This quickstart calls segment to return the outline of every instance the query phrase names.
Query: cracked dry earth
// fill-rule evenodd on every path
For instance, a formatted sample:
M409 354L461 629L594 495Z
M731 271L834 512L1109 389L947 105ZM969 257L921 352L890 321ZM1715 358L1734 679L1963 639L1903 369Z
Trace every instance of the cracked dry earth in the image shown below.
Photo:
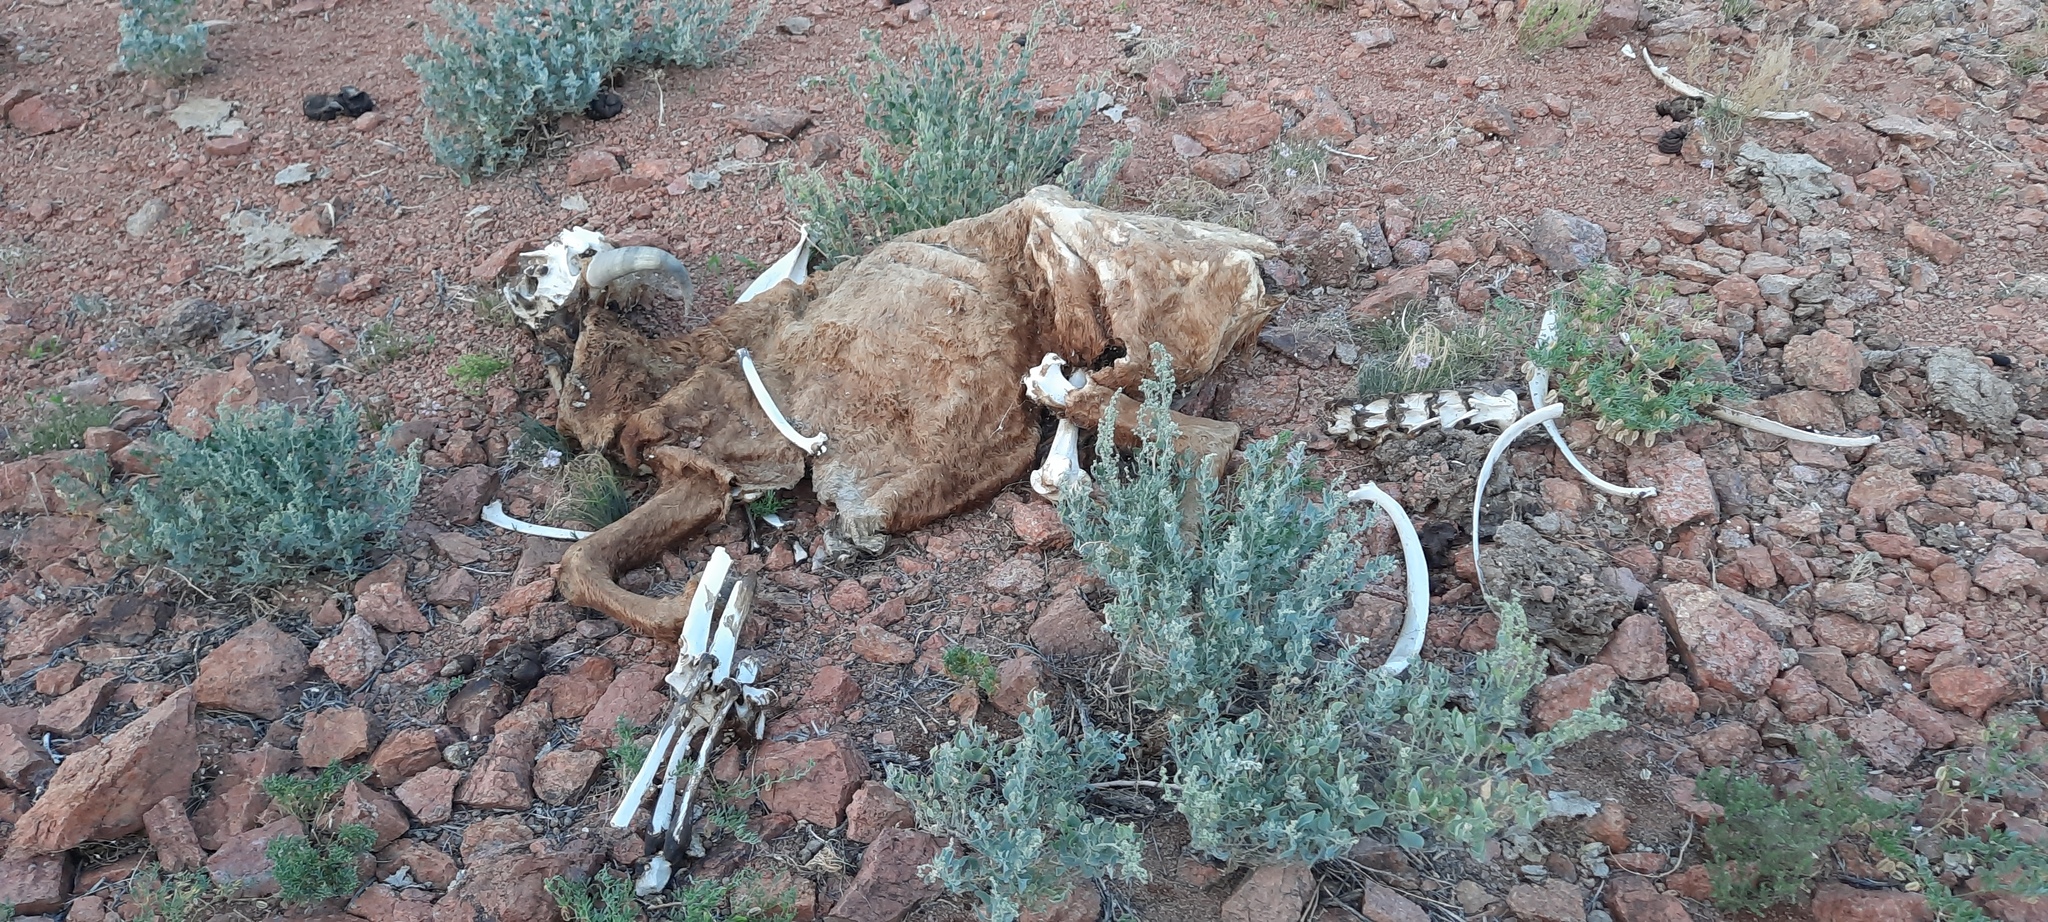
M603 825L621 785L603 758L620 721L655 723L673 650L555 601L550 568L564 547L478 524L490 498L531 519L552 499L547 479L511 460L521 417L553 417L538 357L483 296L512 253L574 221L682 255L706 293L730 292L796 236L772 175L779 164L845 165L864 128L838 74L873 28L896 55L936 29L994 41L1038 12L1026 4L783 5L733 62L704 71L629 76L616 120L564 119L549 151L519 171L465 186L431 161L420 138L418 88L401 57L419 51L425 5L338 0L198 5L216 29L208 74L173 90L112 74L116 5L88 0L12 0L0 7L9 56L1 65L0 392L15 439L48 394L114 406L80 450L1 463L0 901L24 918L133 919L129 875L151 860L246 888L220 918L553 920L542 879L637 860L641 843ZM1184 856L1185 830L1147 820L1147 884L1076 894L1038 919L1401 920L1514 917L1529 922L1670 922L1715 917L1689 823L1704 814L1691 782L1708 765L1783 769L1792 738L1816 724L1851 741L1891 791L1921 791L1944 754L1978 745L1989 717L2025 718L2024 758L2048 759L2041 663L2048 650L2048 409L2042 232L2048 210L2048 82L2015 68L2042 12L2029 0L1767 2L1742 25L1716 5L1608 3L1585 42L1532 59L1515 50L1512 2L1361 0L1346 4L1127 1L1112 9L1053 3L1035 69L1053 95L1101 74L1122 118L1091 118L1084 152L1132 141L1123 203L1236 221L1282 243L1280 315L1193 402L1255 434L1320 431L1326 401L1349 398L1357 349L1344 323L1415 305L1469 317L1497 294L1536 299L1588 257L1659 275L1710 306L1688 330L1715 343L1769 415L1824 431L1880 434L1874 449L1816 448L1707 424L1648 449L1616 446L1576 419L1565 435L1607 478L1664 490L1644 504L1591 494L1540 438L1511 451L1487 526L1488 574L1528 602L1554 671L1530 704L1540 722L1611 688L1630 726L1570 751L1543 785L1600 802L1596 816L1552 820L1485 863L1362 847L1342 874L1224 868ZM741 516L626 580L642 591L675 584L724 544L765 590L746 644L785 697L766 744L720 762L817 766L746 805L759 847L722 842L690 872L707 879L750 868L797 892L799 917L878 922L972 916L916 879L934 845L878 780L888 764L913 765L961 720L1004 722L1034 687L1079 681L1102 654L1101 588L1076 561L1055 512L1020 483L989 506L897 540L886 554L841 568L816 567L818 509L799 496L787 528L751 534ZM136 447L167 428L198 433L227 394L251 401L355 400L427 450L422 502L377 570L246 598L218 597L103 555L95 516L46 504L35 484L100 452L133 477ZM1840 64L1810 99L1811 123L1750 125L1750 134L1805 191L1770 196L1698 145L1661 155L1663 86L1616 51L1628 41L1673 62L1699 41L1735 57L1785 35ZM1387 485L1437 537L1428 655L1454 667L1492 639L1462 526L1484 438L1431 433L1362 450L1315 437L1310 449L1330 476ZM264 843L296 829L257 782L338 762L368 764L336 810L377 830L374 882L353 899L280 910ZM1926 918L1915 896L1826 879L1808 914L1827 922ZM335 245L315 262L251 269L228 217L240 212ZM1350 603L1343 628L1385 642L1404 596L1397 577ZM299 97L359 85L379 107L354 121L305 122ZM955 643L1003 663L995 695L964 689L936 667ZM240 128L217 138L173 125L167 111L204 98L233 101ZM444 369L473 351L507 355L513 367L479 395L459 390ZM1328 144L1324 170L1268 167L1282 139ZM807 124L787 143L744 131L752 108ZM2048 801L2011 798L2008 829L2040 836ZM2044 918L2048 905L1993 903L2001 922ZM686 176L731 166L703 192Z

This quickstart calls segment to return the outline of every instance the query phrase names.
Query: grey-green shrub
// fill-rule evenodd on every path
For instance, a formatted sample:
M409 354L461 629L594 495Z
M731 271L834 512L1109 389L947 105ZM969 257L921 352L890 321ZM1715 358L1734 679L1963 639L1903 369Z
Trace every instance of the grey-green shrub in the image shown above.
M1555 748L1620 723L1592 708L1541 734L1524 734L1522 706L1544 669L1519 607L1503 605L1498 647L1481 655L1466 677L1424 662L1398 677L1362 667L1357 650L1333 639L1335 603L1388 569L1383 559L1366 561L1356 539L1365 524L1334 491L1312 480L1301 445L1274 439L1251 443L1228 491L1173 450L1171 361L1155 349L1155 372L1140 412L1143 445L1128 464L1118 462L1104 423L1093 492L1076 491L1061 504L1081 555L1113 593L1104 615L1125 659L1135 700L1167 725L1166 796L1189 822L1192 847L1220 858L1249 861L1320 861L1342 853L1364 836L1386 832L1415 847L1426 834L1482 852L1487 839L1504 827L1532 825L1540 816L1543 798L1519 779L1523 773L1541 773Z
M1139 840L1134 826L1089 815L1080 802L1092 782L1108 775L1123 762L1128 741L1115 733L1090 729L1072 744L1062 736L1041 700L1019 718L1019 734L1008 741L978 724L967 723L952 740L933 749L929 774L913 774L891 764L886 782L913 804L920 826L953 839L922 872L951 891L980 895L990 922L1013 922L1022 911L1064 898L1072 876L1144 881Z
M407 56L406 63L421 79L427 143L436 160L468 179L514 167L527 156L526 135L557 117L583 110L613 73L630 66L705 67L728 54L757 27L767 8L758 8L741 28L728 34L722 29L733 12L729 0L513 0L497 6L487 19L456 0L435 0L432 7L448 25L445 33L426 30L427 55Z
M279 886L279 898L288 904L304 905L339 897L352 897L361 888L357 859L370 851L376 840L376 833L368 825L353 823L312 837L300 834L277 836L266 845L265 856L273 863L273 874Z
M916 60L904 67L882 53L878 37L870 33L872 78L849 74L852 91L864 101L865 122L901 155L864 143L860 160L865 176L845 172L837 183L816 171L789 174L784 181L785 195L807 224L819 249L831 258L852 257L891 237L986 213L1042 183L1058 181L1081 199L1093 201L1102 197L1131 148L1122 143L1091 173L1072 157L1083 122L1094 107L1094 86L1085 80L1072 96L1040 122L1034 111L1041 94L1027 84L1034 40L1015 52L1000 46L992 58L981 47L967 48L943 32L920 44Z
M207 43L207 30L204 22L192 22L191 0L121 0L119 55L122 67L129 72L164 79L175 79L200 73L204 68Z
M196 582L253 586L278 584L321 568L345 573L357 569L378 538L391 538L411 508L419 487L420 467L416 457L400 457L380 440L362 450L356 408L344 402L330 413L297 413L279 406L253 413L224 407L211 434L197 441L171 432L162 436L151 456L154 474L137 480L128 491L128 507L111 513L114 552L146 562L166 564Z

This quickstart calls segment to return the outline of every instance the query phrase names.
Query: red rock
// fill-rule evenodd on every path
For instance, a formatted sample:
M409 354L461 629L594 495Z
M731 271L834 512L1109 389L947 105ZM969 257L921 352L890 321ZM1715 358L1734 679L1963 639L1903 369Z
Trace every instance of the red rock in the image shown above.
M608 150L585 150L572 157L567 166L567 185L576 186L597 182L618 174L621 168L618 157Z
M1394 272L1376 288L1351 307L1350 316L1356 320L1370 321L1387 319L1402 310L1422 304L1428 300L1430 280L1425 266L1414 266Z
M101 745L73 754L64 760L41 797L18 821L10 845L11 850L45 854L65 851L87 840L113 840L143 829L143 813L166 797L187 797L198 762L194 726L194 695L183 688L106 739Z
M411 826L410 817L396 798L375 790L360 782L352 781L344 787L340 802L325 820L336 827L349 824L361 824L373 830L377 836L372 850L380 850L398 840Z
M541 578L514 587L499 598L496 607L501 614L513 617L521 617L529 614L540 605L553 599L557 586L553 579Z
M1678 897L1659 892L1649 880L1631 875L1619 875L1609 880L1605 893L1605 903L1615 922L1690 922L1690 915Z
M663 680L667 672L667 666L653 663L639 663L618 672L611 684L584 718L577 744L578 748L596 750L609 748L618 742L616 724L621 717L634 726L653 727L667 713L669 700Z
M395 791L398 798L419 823L430 826L446 822L452 816L455 793L463 777L461 772L450 768L428 768L398 786Z
M143 821L158 864L167 872L176 873L196 868L204 864L206 855L199 843L193 824L184 807L184 796L165 797L144 814Z
M1803 666L1795 666L1781 674L1771 685L1770 694L1778 702L1780 711L1787 721L1794 724L1809 723L1833 713L1832 701L1811 672Z
M64 908L69 894L73 863L68 853L45 855L10 852L0 862L0 904L15 912L27 914L55 913ZM74 911L71 918L75 920L78 914Z
M492 468L479 464L464 467L450 474L432 494L426 505L449 524L459 526L475 525L479 521L482 508L496 495L497 487L496 473Z
M1912 766L1924 748L1924 739L1909 726L1887 711L1877 710L1865 715L1850 718L1847 722L1848 735L1855 747L1879 770L1889 772L1903 772Z
M1669 671L1667 633L1655 615L1638 613L1627 617L1617 624L1607 644L1594 661L1612 667L1619 677L1631 681L1643 681L1667 675Z
M1539 884L1521 884L1510 889L1507 900L1510 911L1523 922L1585 922L1584 894L1577 886L1560 881L1552 880Z
M31 732L47 732L59 737L74 738L83 736L100 710L110 699L117 679L111 676L101 676L82 685L41 709Z
M1878 135L1853 122L1838 122L1824 125L1808 133L1800 142L1802 149L1827 165L1836 172L1852 176L1860 176L1874 169L1883 152Z
M233 136L207 139L202 146L204 154L210 158L238 157L247 154L253 146L253 140L247 134L238 134Z
M854 794L846 809L846 837L854 842L871 843L885 830L900 828L915 828L915 814L908 801L881 782L867 780Z
M1359 897L1359 912L1370 922L1429 922L1430 917L1422 908L1399 891L1378 882L1370 877L1362 876L1358 879L1363 887Z
M1815 922L1930 922L1934 917L1923 894L1896 890L1865 890L1830 881L1816 887L1810 909Z
M34 688L38 694L53 697L59 697L76 688L83 672L83 664L75 662L64 662L50 665L35 675Z
M1228 188L1248 177L1253 169L1249 158L1241 154L1231 153L1218 153L1200 157L1188 164L1188 172L1195 178L1220 188Z
M1529 717L1537 731L1547 731L1576 712L1591 706L1596 697L1610 691L1617 677L1616 669L1596 662L1566 674L1548 677L1533 689Z
M399 580L378 581L365 589L359 588L355 600L355 614L375 627L392 632L426 632L430 626L426 618Z
M1529 246L1539 260L1552 272L1563 274L1579 271L1606 260L1608 244L1607 232L1598 223L1554 209L1547 209L1539 214L1532 225Z
M1761 748L1760 734L1748 724L1728 723L1690 737L1686 740L1698 753L1702 762L1710 766L1726 767L1740 765L1756 754Z
M1657 495L1643 501L1642 508L1659 528L1669 530L1694 521L1719 519L1720 513L1718 502L1704 460L1679 441L1665 441L1650 449L1630 453L1628 464L1631 483L1656 485Z
M107 476L108 464L105 453L89 450L66 450L37 455L0 465L0 515L39 515L65 513L67 501L49 486L64 477L103 483Z
M1269 865L1255 868L1223 903L1218 918L1224 922L1264 922L1299 919L1317 894L1314 874L1307 864Z
M2011 546L1998 544L1984 555L1972 572L1972 580L1994 596L2019 595L2030 585L2038 585L2043 571L2040 564L2023 556Z
M1693 584L1668 584L1655 591L1667 627L1687 667L1701 686L1752 700L1762 696L1778 673L1782 658L1777 643L1755 623L1742 615L1714 591Z
M0 728L0 784L21 791L35 791L54 769L55 765L38 741L33 742L11 728Z
M845 614L850 614L868 609L871 603L871 597L867 589L857 581L849 579L840 581L828 594L827 603L833 610Z
M812 122L811 113L806 109L786 106L778 107L756 105L731 117L728 122L734 129L768 141L786 141L792 139Z
M863 855L859 872L826 919L830 922L899 922L920 902L942 892L938 885L924 881L918 869L931 861L939 851L940 843L933 836L913 830L893 829L882 833Z
M305 834L304 826L297 818L285 817L264 826L236 836L208 859L206 865L214 886L234 891L245 897L264 897L277 893L279 886L274 875L274 865L265 854L269 844L279 837Z
M1861 514L1865 521L1876 521L1925 497L1926 491L1910 472L1882 464L1875 464L1866 469L1853 483L1848 495L1848 503Z
M1017 918L1017 922L1096 922L1102 918L1102 898L1100 889L1091 882L1076 882L1071 884L1070 892L1063 898L1051 901L1047 905L1022 911Z
M499 721L488 749L472 768L457 795L458 803L482 809L523 811L531 807L534 798L533 775L535 761L554 724L553 716L546 703L530 701Z
M610 659L600 656L586 656L574 662L566 673L543 677L532 693L533 697L548 701L555 716L562 720L580 719L590 712L616 677L615 666Z
M57 107L38 94L16 104L7 110L6 117L10 125L27 136L36 136L75 129L82 126L85 121L84 116Z
M769 742L760 745L754 764L756 772L767 778L783 777L802 772L800 777L767 786L761 791L760 800L773 812L786 813L800 820L827 829L838 826L855 791L868 776L869 767L866 759L850 741L837 736L818 738L798 743Z
M1602 803L1601 810L1585 821L1584 826L1588 837L1607 846L1611 852L1624 852L1633 844L1628 834L1629 822L1625 809L1617 802Z
M374 627L360 615L350 615L338 630L317 645L308 661L311 666L318 668L339 685L351 689L360 688L375 676L385 660L385 654Z
M347 761L371 753L373 746L372 718L367 710L355 707L324 709L307 716L300 735L298 749L302 762L309 767L323 768L330 764Z
M1211 151L1228 153L1251 154L1267 149L1279 138L1284 126L1281 114L1267 103L1252 101L1221 109L1212 110L1193 120L1186 133Z
M1831 331L1823 329L1810 334L1792 337L1783 348L1782 359L1787 378L1798 385L1832 393L1846 393L1858 388L1866 363L1862 350L1852 341Z
M381 289L381 278L373 273L366 273L343 284L336 292L336 299L346 303L352 303L366 300Z
M1886 705L1885 709L1920 734L1930 748L1944 748L1954 743L1957 738L1956 732L1943 715L1918 697L1910 694L1896 694Z
M1028 639L1040 652L1057 656L1101 656L1114 649L1114 639L1105 631L1103 618L1091 608L1078 590L1068 589L1053 598L1029 628Z
M468 739L477 740L489 736L499 719L512 709L516 694L505 682L488 675L470 679L449 696L443 710L444 720Z
M598 768L606 760L603 753L587 750L557 749L539 757L533 769L533 783L534 795L543 802L557 806L577 801L584 793Z
M1936 706L1957 712L1981 721L1991 709L2015 696L2018 691L2003 671L1993 668L1973 666L1958 666L1937 672L1927 677L1928 700Z
M1044 569L1039 563L1025 557L1016 557L998 564L983 577L983 584L992 592L1021 598L1035 596L1045 588L1047 582Z
M431 922L433 915L433 896L425 890L411 888L401 891L381 882L366 888L348 903L349 915L374 922Z
M494 919L500 922L554 922L558 917L555 901L545 891L546 881L557 876L586 881L596 870L604 857L596 840L576 837L558 848L548 846L545 839L529 849L468 861L463 877L436 906L436 920L448 919L452 922L470 922L474 918Z
M441 763L442 741L433 730L421 727L412 727L399 730L387 736L370 757L371 780L385 787L393 786Z
M861 624L851 645L853 653L868 661L888 665L908 665L916 660L916 649L908 639L873 624Z
M1042 551L1063 548L1071 544L1072 535L1060 518L1057 509L1048 503L1028 502L1015 506L1010 513L1012 530L1028 549Z
M1908 245L1915 251L1926 255L1938 265L1949 265L1961 258L1965 251L1964 245L1943 232L1916 221L1908 221L1904 230L1904 236Z
M1007 715L1017 717L1029 710L1041 697L1048 705L1057 700L1060 690L1057 680L1041 658L1025 654L1005 660L997 665L996 690L989 698L990 703Z
M846 669L837 665L828 665L820 668L814 676L803 698L804 704L820 707L834 714L842 713L859 699L862 692L859 684Z

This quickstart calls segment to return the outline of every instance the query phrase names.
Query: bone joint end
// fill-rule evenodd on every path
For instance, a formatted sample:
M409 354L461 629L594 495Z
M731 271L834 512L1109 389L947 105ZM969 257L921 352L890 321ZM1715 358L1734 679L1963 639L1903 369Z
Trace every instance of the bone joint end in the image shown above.
M1079 426L1063 418L1059 422L1045 462L1031 476L1031 484L1035 492L1055 502L1060 500L1065 490L1087 484L1090 479L1080 463L1078 452Z
M778 432L807 455L814 456L823 452L827 438L825 433L821 432L814 436L804 436L799 433L779 408L763 382L754 363L750 350L742 348L735 350L751 391L764 413L768 416Z

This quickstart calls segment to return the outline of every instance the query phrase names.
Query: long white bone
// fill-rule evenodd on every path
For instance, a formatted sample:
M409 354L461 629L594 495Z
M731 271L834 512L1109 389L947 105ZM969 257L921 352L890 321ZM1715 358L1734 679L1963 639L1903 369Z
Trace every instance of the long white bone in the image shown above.
M1657 494L1656 486L1625 487L1611 483L1596 475L1577 456L1563 438L1555 420L1543 423L1548 435L1570 466L1595 488L1608 494L1631 499L1647 498ZM1539 364L1533 364L1529 379L1532 405L1536 409L1541 409L1549 402L1548 387L1549 369ZM1537 334L1537 347L1541 349L1554 343L1556 336L1556 310L1545 311Z
M1475 583L1479 588L1482 596L1490 600L1491 596L1486 592L1480 567L1480 525L1483 502L1494 464L1516 439L1537 426L1560 417L1564 409L1562 404L1550 404L1534 411L1511 424L1493 442L1480 468L1473 504L1471 533Z
M1877 444L1880 440L1876 435L1850 437L1826 435L1796 428L1767 418L1717 405L1710 404L1702 408L1705 414L1727 423L1771 435L1808 443L1847 448L1866 447Z
M1079 426L1064 418L1059 421L1045 461L1029 478L1034 491L1055 502L1059 501L1066 489L1085 486L1091 480L1081 465L1078 454Z
M1668 69L1655 64L1646 46L1640 50L1640 59L1648 68L1651 74L1673 91L1690 98L1712 102L1719 102L1730 107L1745 117L1785 121L1806 121L1814 118L1810 112L1801 110L1785 111L1755 109L1744 111L1724 97L1716 97L1670 73ZM1624 57L1633 60L1638 59L1637 49L1625 43L1621 49Z
M559 540L579 540L592 536L593 532L535 524L512 517L505 513L501 501L494 500L481 511L482 519L512 532Z
M807 455L817 455L824 450L827 438L824 432L808 437L801 435L784 415L768 392L755 367L750 350L741 347L736 352L753 395L778 431Z
M1400 504L1373 482L1347 493L1347 499L1353 502L1370 501L1390 517L1402 546L1408 597L1407 611L1401 632L1387 660L1379 669L1389 675L1400 675L1419 653L1427 630L1429 594L1428 567L1418 533L1411 519Z

